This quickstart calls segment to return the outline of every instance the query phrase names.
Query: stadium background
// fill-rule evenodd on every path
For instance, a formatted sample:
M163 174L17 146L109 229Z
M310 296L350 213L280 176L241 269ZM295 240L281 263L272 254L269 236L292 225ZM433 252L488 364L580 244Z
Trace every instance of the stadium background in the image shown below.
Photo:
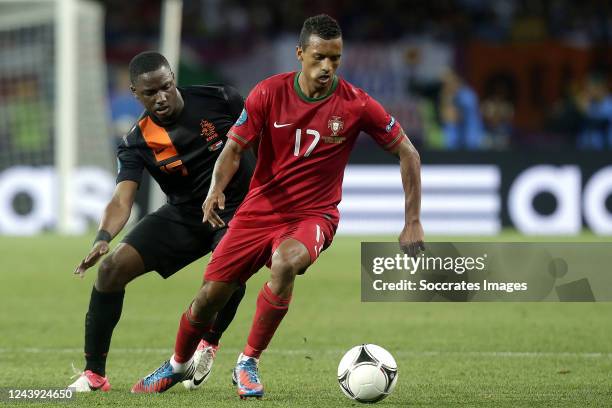
M277 72L298 69L293 50L304 17L325 11L338 19L343 29L345 48L340 74L375 97L399 120L420 151L423 164L423 221L428 240L533 240L608 241L612 230L612 182L609 151L612 146L612 97L609 92L612 57L612 5L604 0L570 1L455 0L439 1L251 1L183 0L179 84L227 81L246 95L256 82ZM345 176L341 236L302 281L289 319L283 324L265 366L273 406L346 406L333 380L334 367L343 351L360 342L376 342L396 353L403 374L395 396L385 401L387 405L444 406L607 406L610 402L610 305L501 304L496 305L359 304L359 266L355 256L360 240L392 240L403 224L402 195L397 164L362 135ZM0 11L0 293L6 313L0 320L3 336L0 344L1 386L67 385L71 360L79 367L83 317L94 270L83 281L71 280L71 271L88 249L100 214L114 187L114 145L141 111L129 93L126 68L131 57L140 51L160 48L162 1L79 1L72 70L76 83L76 169L69 183L73 196L71 236L57 235L59 169L56 75L62 66L56 55L57 18L54 9L58 1L1 1ZM166 283L151 275L131 285L124 315L115 335L109 365L113 385L122 392L168 354L179 314L200 278L204 262L198 262ZM218 373L226 374L249 326L253 307L243 306L227 335ZM102 401L118 405L206 403L173 390L173 399L153 402L116 395ZM227 378L214 378L210 386L214 395L224 396L210 406L232 406ZM155 194L142 187L134 219L155 205ZM266 272L256 275L243 304L250 306ZM284 363L280 371L292 384L287 386L271 369ZM301 375L305 369L314 383L304 385ZM155 298L156 312L151 316L149 300ZM321 307L330 313L321 318Z

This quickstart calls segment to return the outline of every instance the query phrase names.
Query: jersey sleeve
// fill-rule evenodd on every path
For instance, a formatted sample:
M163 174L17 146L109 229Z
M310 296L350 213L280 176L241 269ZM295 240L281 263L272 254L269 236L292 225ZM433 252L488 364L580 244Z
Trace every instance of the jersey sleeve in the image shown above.
M233 122L237 121L241 113L244 108L244 99L237 89L231 86L225 86L225 91L227 98L229 109L230 117L231 115Z
M117 147L117 157L118 173L116 179L116 184L127 180L134 181L140 184L144 167L144 163L141 157L126 145L124 141Z
M362 129L367 133L385 150L391 150L400 143L401 143L405 136L401 128L400 124L396 121L394 117L387 113L380 103L368 96L362 116Z
M251 143L259 137L264 126L267 109L266 99L266 93L261 84L258 84L249 94L245 102L245 105L239 117L228 133L228 137L236 142L244 148L248 147Z

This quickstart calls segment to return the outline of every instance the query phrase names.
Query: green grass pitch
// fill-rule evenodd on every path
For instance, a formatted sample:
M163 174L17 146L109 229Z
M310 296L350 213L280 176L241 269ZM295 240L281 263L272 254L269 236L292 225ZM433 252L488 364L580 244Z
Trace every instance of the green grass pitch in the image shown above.
M262 401L239 401L229 375L247 336L257 293L269 274L264 269L249 281L247 294L230 329L225 333L211 379L201 390L189 392L180 385L161 395L130 395L130 386L170 356L179 317L198 288L205 262L200 261L165 281L153 273L128 285L122 318L114 334L107 370L113 388L111 392L78 395L75 401L61 406L225 407L245 406L288 407L348 407L362 405L347 399L341 392L336 381L336 367L344 351L363 342L381 344L395 356L399 367L399 380L395 393L377 405L384 407L444 407L467 406L494 407L612 407L612 303L451 303L360 303L359 241L369 239L339 237L304 277L298 277L291 309L261 361L261 371L267 394ZM90 238L47 235L34 238L0 237L0 264L2 311L0 317L0 387L17 388L63 387L71 382L71 363L82 369L83 326L89 295L97 270L90 270L84 280L72 277L72 271L91 244ZM494 238L499 241L524 240L515 234L509 233ZM21 403L17 406L44 406L50 403ZM583 235L580 240L595 240L595 236Z

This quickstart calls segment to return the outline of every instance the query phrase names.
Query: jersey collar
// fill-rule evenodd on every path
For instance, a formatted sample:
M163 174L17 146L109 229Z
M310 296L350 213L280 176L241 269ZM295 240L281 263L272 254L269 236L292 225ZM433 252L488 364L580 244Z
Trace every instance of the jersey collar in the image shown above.
M296 72L294 79L294 88L299 97L303 100L310 103L318 102L323 100L331 96L336 89L338 85L338 76L334 75L331 86L327 93L319 97L314 98L306 96L301 89L298 82L298 79L301 72Z

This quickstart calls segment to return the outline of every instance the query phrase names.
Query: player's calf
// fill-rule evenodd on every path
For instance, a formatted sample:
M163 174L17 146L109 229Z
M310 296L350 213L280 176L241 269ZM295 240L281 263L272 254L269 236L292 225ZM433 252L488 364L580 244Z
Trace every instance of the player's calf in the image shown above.
M216 314L222 310L237 289L237 283L227 282L206 281L198 292L191 305L190 311L193 318L200 322L212 322Z
M295 278L298 274L302 274L307 269L311 262L309 253L302 243L293 239L287 239L281 243L272 256L270 288L274 294L284 298L290 297L293 289Z

